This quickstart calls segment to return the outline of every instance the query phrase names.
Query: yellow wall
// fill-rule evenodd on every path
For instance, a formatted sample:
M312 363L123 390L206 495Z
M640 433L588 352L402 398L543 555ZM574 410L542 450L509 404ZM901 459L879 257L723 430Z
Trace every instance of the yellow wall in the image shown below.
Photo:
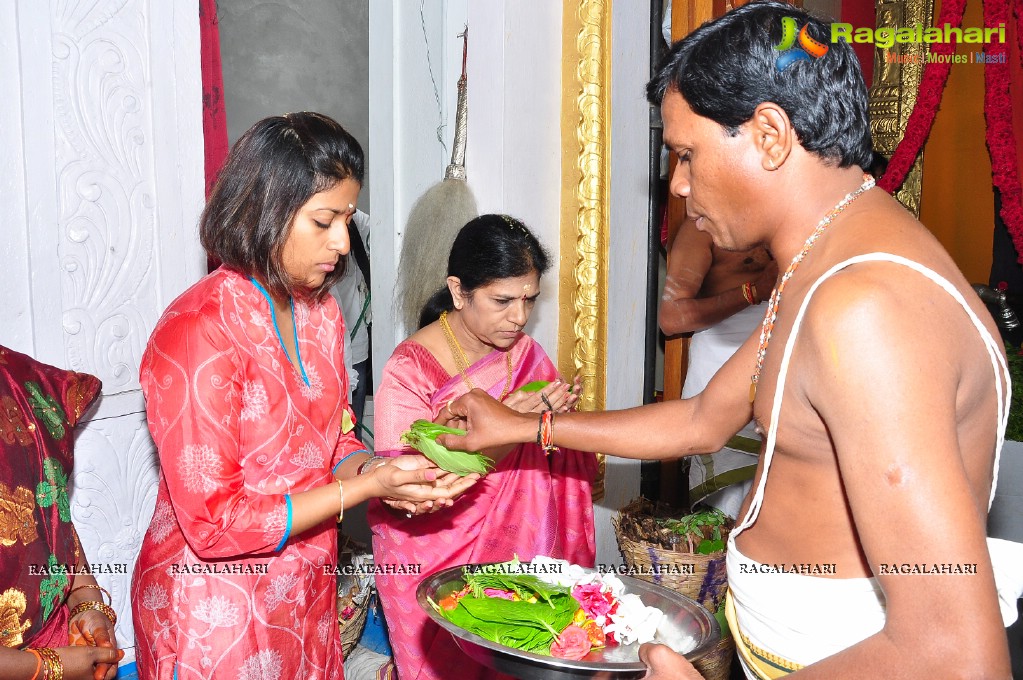
M925 146L920 220L938 237L971 282L987 283L990 274L994 216L991 162L985 143L985 124L983 112L984 90L984 66L976 63L952 64L947 85L929 138ZM982 0L968 0L962 27L983 27ZM984 46L959 44L959 54L967 54L978 51ZM939 16L940 2L936 2L935 19Z

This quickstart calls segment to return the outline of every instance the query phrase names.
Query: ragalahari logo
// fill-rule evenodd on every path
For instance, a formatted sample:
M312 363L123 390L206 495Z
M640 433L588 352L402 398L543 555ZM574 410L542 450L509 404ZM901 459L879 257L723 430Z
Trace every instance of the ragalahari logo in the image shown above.
M828 51L830 47L810 37L805 24L797 33L797 24L794 17L782 17L782 24L783 32L781 42L774 46L775 50L782 52L776 63L778 70L782 71L790 65L798 61L810 61L824 56Z

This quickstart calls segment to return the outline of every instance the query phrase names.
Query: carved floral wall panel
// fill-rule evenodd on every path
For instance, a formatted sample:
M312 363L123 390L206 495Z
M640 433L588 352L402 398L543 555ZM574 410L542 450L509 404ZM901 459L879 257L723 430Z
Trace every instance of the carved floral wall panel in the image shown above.
M155 505L157 490L157 458L143 414L93 422L77 437L76 448L79 452L71 479L73 490L71 497L72 517L98 582L112 592L113 605L119 616L117 628L118 639L125 645L133 640L130 593L130 577Z
M155 211L153 185L153 147L146 87L153 66L149 61L149 20L143 0L109 0L105 2L52 2L52 77L59 240L58 257L63 307L62 319L67 355L73 368L93 373L103 381L105 394L138 388L137 368L148 333L158 313L153 273Z

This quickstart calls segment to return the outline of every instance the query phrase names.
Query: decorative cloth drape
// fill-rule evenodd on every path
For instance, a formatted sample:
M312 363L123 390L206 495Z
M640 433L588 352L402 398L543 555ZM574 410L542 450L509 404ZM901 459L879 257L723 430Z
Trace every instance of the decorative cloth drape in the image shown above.
M199 0L203 121L206 195L209 195L218 173L228 153L228 142L226 118L223 100L223 82L216 0Z
M989 42L984 48L990 59L985 64L985 96L986 140L992 164L993 184L1000 191L1002 199L1001 215L1013 240L1019 261L1023 264L1023 202L1013 126L1010 90L1010 69L1023 65L1010 63L1009 43ZM952 62L932 61L925 65L916 103L907 123L904 135L891 158L884 176L877 182L880 187L892 194L901 185L929 135L949 74ZM1012 19L1009 1L1003 0L984 0L984 26L991 29L1005 23L1007 33ZM967 0L943 0L937 25L961 26ZM930 43L930 50L936 54L951 55L955 53L956 43ZM1023 41L1019 33L1019 19L1023 12L1023 0L1014 0L1017 38ZM1023 44L1018 54L1023 61Z

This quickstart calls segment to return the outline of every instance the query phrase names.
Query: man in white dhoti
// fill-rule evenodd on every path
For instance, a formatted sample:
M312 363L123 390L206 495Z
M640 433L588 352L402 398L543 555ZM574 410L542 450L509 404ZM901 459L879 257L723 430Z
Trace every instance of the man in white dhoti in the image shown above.
M766 309L766 299L777 278L777 265L765 248L759 247L743 252L733 252L715 247L709 234L699 231L692 220L685 220L669 246L666 277L658 315L660 328L667 336L692 332L688 352L688 364L681 398L688 398L701 393L716 372L760 325ZM717 452L691 457L690 462L689 487L691 504L700 502L720 509L735 520L743 499L750 488L757 459L755 455L736 448L726 447ZM740 434L750 439L758 439L750 422Z
M687 199L688 216L722 248L741 251L763 244L784 268L761 327L716 374L698 396L620 411L562 414L541 435L552 444L640 459L665 459L718 449L753 417L765 438L751 497L746 499L728 549L730 626L748 678L776 678L790 673L801 678L1009 678L1011 672L1005 626L1016 617L1010 605L1019 597L1020 545L986 538L986 523L1004 434L1010 387L997 327L980 299L934 236L863 171L873 160L866 91L857 59L847 42L830 43L828 26L789 4L755 1L701 27L675 46L647 90L661 107L665 143L679 158L670 191ZM448 406L468 435L439 440L451 449L474 450L537 439L539 419L512 411L476 389ZM654 679L699 677L683 657L657 646L644 649Z

